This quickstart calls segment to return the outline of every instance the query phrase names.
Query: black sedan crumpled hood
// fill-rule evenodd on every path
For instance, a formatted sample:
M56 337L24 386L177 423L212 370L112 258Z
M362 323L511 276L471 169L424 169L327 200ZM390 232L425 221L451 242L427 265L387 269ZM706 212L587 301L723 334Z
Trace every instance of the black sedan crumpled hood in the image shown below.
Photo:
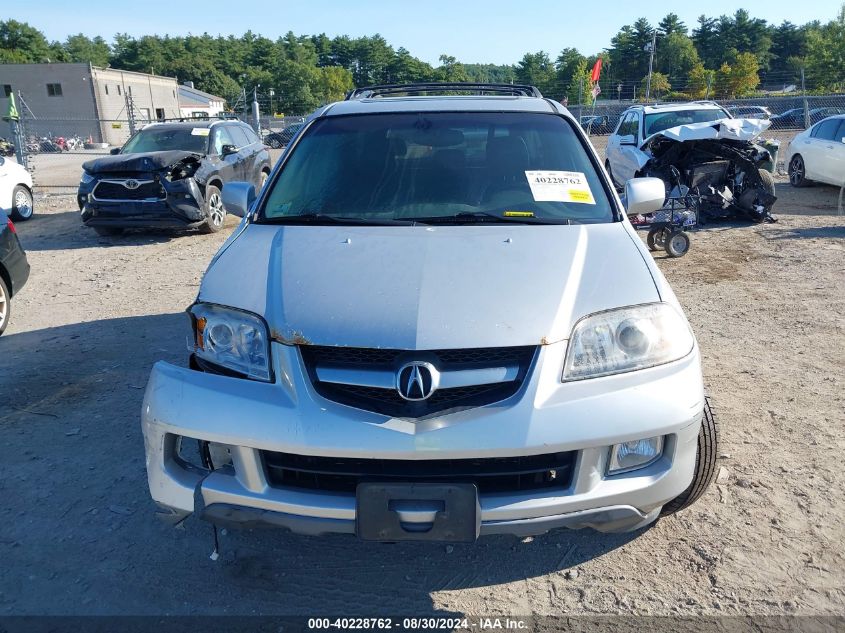
M178 150L112 155L85 162L82 166L84 170L90 174L105 173L138 172L147 172L159 170L172 166L181 161L189 158L199 160L200 156L193 152Z

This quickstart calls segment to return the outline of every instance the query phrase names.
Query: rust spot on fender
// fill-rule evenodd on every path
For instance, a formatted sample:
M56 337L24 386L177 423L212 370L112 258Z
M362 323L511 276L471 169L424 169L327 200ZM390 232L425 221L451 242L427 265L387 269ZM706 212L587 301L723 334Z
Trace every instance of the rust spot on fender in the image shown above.
M310 345L313 343L300 331L292 330L287 333L283 333L273 328L270 333L271 339L285 345Z

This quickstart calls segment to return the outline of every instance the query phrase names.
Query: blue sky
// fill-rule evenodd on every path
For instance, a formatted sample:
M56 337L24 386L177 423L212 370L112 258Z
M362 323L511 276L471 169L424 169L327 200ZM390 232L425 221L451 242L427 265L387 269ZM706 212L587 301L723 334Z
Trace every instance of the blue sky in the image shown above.
M643 16L655 24L669 11L675 11L690 28L705 8L708 16L731 14L741 5L753 15L778 24L786 19L798 25L815 19L827 21L836 17L842 0L812 0L804 3L791 0L757 0L738 3L734 0L708 0L704 2L639 2L608 0L567 6L562 1L536 0L517 2L501 0L421 0L414 2L399 0L316 0L292 2L222 2L215 0L196 2L147 0L133 3L95 0L80 3L66 0L34 0L18 2L6 1L0 13L0 19L13 18L38 27L50 40L64 40L67 35L82 32L90 36L101 35L110 41L114 33L183 35L188 33L239 34L249 30L274 39L292 29L296 34L365 35L380 33L396 48L403 46L416 56L436 65L440 54L452 55L464 62L515 63L527 51L546 50L554 58L563 47L574 46L586 55L602 50L621 26Z

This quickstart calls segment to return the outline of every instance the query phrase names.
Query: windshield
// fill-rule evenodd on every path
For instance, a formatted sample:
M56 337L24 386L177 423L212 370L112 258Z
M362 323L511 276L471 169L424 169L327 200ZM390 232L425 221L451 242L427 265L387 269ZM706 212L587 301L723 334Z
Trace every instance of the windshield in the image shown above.
M206 127L191 128L187 127L156 127L143 129L130 139L121 150L122 154L175 150L190 151L205 154L210 128Z
M528 223L608 222L614 220L612 204L583 145L569 123L558 115L527 113L474 113L405 113L328 117L316 120L298 142L269 193L258 221L275 222L310 216L353 221L428 221L451 224L474 221L522 221Z
M665 112L650 114L646 114L645 119L645 137L647 137L670 128L693 123L708 122L730 117L723 109L709 108L707 109L694 109Z

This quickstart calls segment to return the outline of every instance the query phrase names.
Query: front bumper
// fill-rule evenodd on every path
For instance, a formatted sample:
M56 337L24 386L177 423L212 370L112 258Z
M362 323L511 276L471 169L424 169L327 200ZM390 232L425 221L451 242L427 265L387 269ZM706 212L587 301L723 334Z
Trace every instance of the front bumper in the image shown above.
M314 456L414 460L525 456L577 450L573 475L566 488L479 495L480 533L539 534L558 527L591 527L603 531L634 530L656 519L662 505L682 493L691 483L704 401L698 350L674 363L637 372L570 383L559 382L566 342L542 347L533 373L521 391L507 401L419 421L393 419L330 402L318 396L301 366L298 348L273 343L274 385L204 373L160 362L154 366L145 395L142 417L150 492L165 514L176 522L191 513L220 524L273 525L308 534L356 532L356 494L271 485L262 451ZM667 436L662 457L643 469L606 477L609 445L659 435ZM203 440L228 446L233 464L209 472L190 467L177 457L178 437Z
M96 182L80 187L77 196L81 212L81 219L86 226L101 226L119 228L144 228L148 227L169 228L180 228L197 226L205 222L204 198L201 190L192 177L177 181L161 181L166 193L166 198L159 200L140 200L136 201L97 199L92 193Z

